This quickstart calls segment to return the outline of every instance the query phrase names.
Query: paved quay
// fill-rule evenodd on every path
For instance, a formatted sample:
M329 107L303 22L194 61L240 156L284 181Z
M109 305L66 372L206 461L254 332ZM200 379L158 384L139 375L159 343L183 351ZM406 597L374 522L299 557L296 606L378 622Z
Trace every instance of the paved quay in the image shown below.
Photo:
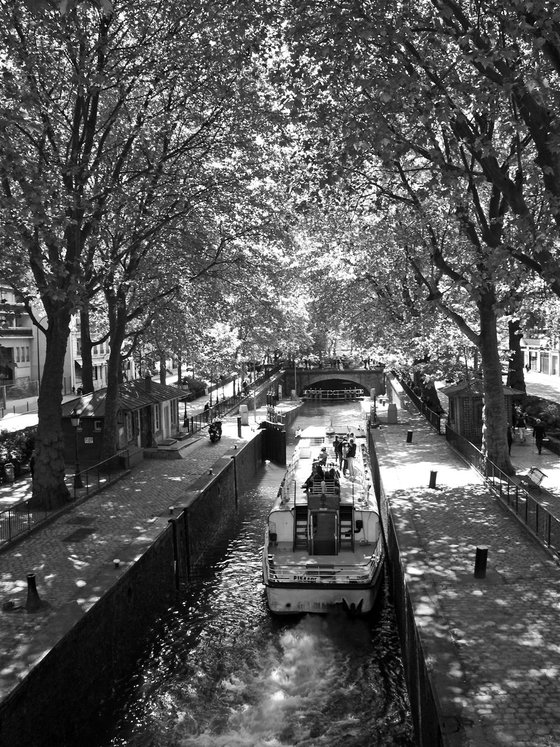
M50 523L0 553L0 699L4 698L30 670L101 596L166 526L170 515L170 507L179 507L189 487L222 456L236 445L247 441L256 427L251 417L249 426L242 426L242 437L238 436L237 417L223 418L223 437L218 443L211 443L205 430L188 440L179 459L149 459L136 466L129 475L96 495L69 505L69 510ZM27 613L27 574L35 574L38 595L43 606L37 612ZM30 490L29 479L14 484L24 493ZM6 601L13 604L11 611L4 608ZM114 567L114 558L120 559L119 569Z
M400 410L397 425L383 425L375 436L382 480L394 519L403 566L421 641L447 727L447 744L474 747L557 747L560 743L560 566L526 531L487 489L479 475L418 414ZM512 449L512 459L518 468L526 468L536 463L560 485L556 454L538 456L531 440ZM488 548L487 574L482 580L473 577L476 547ZM437 472L436 490L428 487L432 471ZM413 430L413 442L407 443L407 431Z
M481 479L419 415L400 410L397 425L384 425L375 433L383 481L395 519L402 559L422 642L449 728L449 745L472 746L559 747L560 739L560 566L528 534L488 491ZM224 436L219 444L211 444L205 432L186 443L182 460L146 460L120 482L76 505L49 525L0 554L0 600L14 602L14 610L0 609L0 698L4 698L37 661L43 657L78 618L85 613L167 523L170 506L179 506L189 486L232 446L251 437L254 419L250 412L251 426L244 427L239 440L236 417L224 420ZM524 444L513 443L511 460L521 474L536 465L547 475L542 485L551 493L546 498L553 504L558 493L558 513L560 517L560 458L544 449L540 457L530 436ZM25 612L28 573L34 573L43 608L34 614ZM486 579L473 578L475 548L488 547L488 567ZM21 499L29 489L29 481L17 481L13 488ZM437 471L437 489L428 488L431 471ZM413 430L413 442L407 443L407 431ZM120 568L114 569L113 558L120 558Z

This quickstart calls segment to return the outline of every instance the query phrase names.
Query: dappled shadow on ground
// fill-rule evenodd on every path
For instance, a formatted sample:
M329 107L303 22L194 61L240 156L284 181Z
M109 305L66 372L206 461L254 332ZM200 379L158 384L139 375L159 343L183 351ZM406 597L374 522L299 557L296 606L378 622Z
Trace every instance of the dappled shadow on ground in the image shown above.
M402 489L391 493L391 505L418 625L427 654L438 674L440 693L453 707L461 709L463 718L481 726L485 739L494 744L553 745L560 714L560 570L509 513L503 510L484 485L466 484L460 487L443 486L438 490L419 488ZM473 577L476 547L488 548L488 561L485 579Z

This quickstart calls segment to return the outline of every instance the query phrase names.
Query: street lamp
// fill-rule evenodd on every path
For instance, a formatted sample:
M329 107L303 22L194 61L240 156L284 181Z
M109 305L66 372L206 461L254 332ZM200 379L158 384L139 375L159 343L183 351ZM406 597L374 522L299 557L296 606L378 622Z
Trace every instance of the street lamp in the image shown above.
M80 417L76 409L73 409L70 415L71 424L75 432L75 464L74 489L83 488L82 480L80 474L80 470L78 458L78 431L80 424Z

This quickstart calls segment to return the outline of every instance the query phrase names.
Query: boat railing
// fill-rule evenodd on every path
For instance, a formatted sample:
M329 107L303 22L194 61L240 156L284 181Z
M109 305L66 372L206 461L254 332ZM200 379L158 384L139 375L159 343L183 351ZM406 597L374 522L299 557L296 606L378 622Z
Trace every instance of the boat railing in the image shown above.
M362 563L345 564L341 563L329 564L313 563L301 564L296 566L279 564L274 560L274 556L269 554L267 558L268 569L271 581L284 582L302 581L306 583L327 581L331 583L357 583L367 580L380 561L381 557L381 549L379 543L375 547L374 552Z

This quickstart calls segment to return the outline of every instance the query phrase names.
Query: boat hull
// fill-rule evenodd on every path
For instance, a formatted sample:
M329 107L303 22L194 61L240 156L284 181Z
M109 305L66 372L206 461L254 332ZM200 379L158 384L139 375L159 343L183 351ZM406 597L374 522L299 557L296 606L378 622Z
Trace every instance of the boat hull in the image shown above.
M343 610L349 614L366 615L373 609L381 581L380 576L372 587L360 588L321 587L313 588L309 585L303 586L267 586L266 595L268 606L271 612L277 615L299 615L308 613L317 614L326 614L335 610Z
M266 584L266 594L268 606L271 612L277 615L293 615L310 613L317 614L326 614L334 610L345 610L348 614L363 615L368 614L374 607L382 579L382 566L380 566L374 579L367 585L319 585L307 583L303 584Z

